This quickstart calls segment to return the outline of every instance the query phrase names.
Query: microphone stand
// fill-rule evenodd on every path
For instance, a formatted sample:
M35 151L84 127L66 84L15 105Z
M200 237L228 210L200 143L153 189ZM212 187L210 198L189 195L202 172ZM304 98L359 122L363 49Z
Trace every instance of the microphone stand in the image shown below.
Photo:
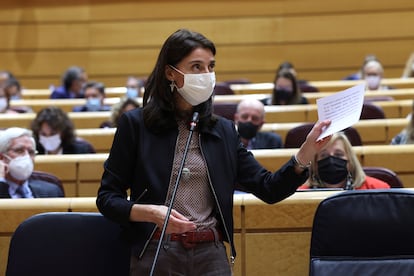
M194 111L193 116L190 125L190 130L185 147L183 156L179 169L177 177L171 197L170 203L164 221L156 252L152 266L150 274L152 276L155 270L155 268L159 254L160 250L165 234L171 212L178 188L179 182L181 177L189 147L191 141L192 135L197 124L199 119L199 113Z

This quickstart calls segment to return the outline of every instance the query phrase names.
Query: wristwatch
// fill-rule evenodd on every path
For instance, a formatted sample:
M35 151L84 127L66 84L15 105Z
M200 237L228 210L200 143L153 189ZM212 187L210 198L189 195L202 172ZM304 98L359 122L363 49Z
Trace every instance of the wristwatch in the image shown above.
M310 161L306 164L304 164L300 163L296 156L296 155L297 154L293 155L292 159L295 165L296 165L300 168L304 170L310 169L309 168L311 165L311 161Z

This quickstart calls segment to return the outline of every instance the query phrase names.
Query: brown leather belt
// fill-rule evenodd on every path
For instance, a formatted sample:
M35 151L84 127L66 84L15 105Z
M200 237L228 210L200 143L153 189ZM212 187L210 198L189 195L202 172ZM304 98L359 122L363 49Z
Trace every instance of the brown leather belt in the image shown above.
M206 242L223 241L222 235L220 230L214 229L206 229L208 230L196 231L191 231L180 234L175 233L169 234L169 241L178 241L182 243L183 247L188 249L196 246L197 244ZM152 240L159 240L161 236L161 230L157 229L154 233Z

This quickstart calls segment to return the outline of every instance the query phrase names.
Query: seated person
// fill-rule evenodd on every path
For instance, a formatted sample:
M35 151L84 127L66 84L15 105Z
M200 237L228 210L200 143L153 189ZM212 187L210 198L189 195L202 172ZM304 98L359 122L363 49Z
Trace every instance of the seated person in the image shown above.
M112 107L108 105L104 105L105 93L105 86L101 83L92 81L87 83L86 84L84 88L84 96L86 99L86 105L80 106L75 106L73 109L74 112L87 112L106 111L110 111Z
M310 175L308 181L297 189L299 190L304 189L331 188L337 188L349 190L358 189L387 189L391 187L388 184L381 180L368 176L366 176L360 163L347 137L343 132L332 134L330 141L315 155L310 167Z
M62 77L62 85L56 88L51 94L50 98L53 99L78 98L82 98L84 97L82 88L87 81L87 75L83 68L76 66L72 66L66 70Z
M31 128L36 142L36 147L39 154L74 154L95 153L96 151L90 143L78 137L76 137L73 123L65 112L61 109L57 107L48 107L39 111L31 124Z
M298 85L301 92L319 92L319 89L316 87L311 85L308 81L300 79L297 78L297 73L292 63L285 61L280 64L278 68L278 72L285 69L289 70L295 77L297 80Z
M12 77L5 80L4 85L4 90L9 99L9 101L19 100L22 98L21 87L20 83L16 78ZM12 105L14 106L10 106L10 109L18 113L29 113L33 112L32 108L28 106L22 106Z
M264 123L264 118L265 112L263 103L258 100L254 99L245 99L238 104L236 112L234 116L234 120L236 125L242 142L247 149L269 149L282 148L282 139L278 134L270 132L258 132Z
M409 122L407 126L398 134L391 140L391 144L393 145L408 144L414 144L414 121L413 117L414 111L414 101L413 101L411 114L409 116Z
M261 100L265 105L286 105L305 104L309 104L306 98L302 96L302 93L299 88L296 78L289 69L283 69L278 72L275 78L274 83L274 87L272 95L270 98L266 98Z
M125 97L127 98L122 98L119 102L113 105L111 111L111 117L109 121L103 122L100 126L100 128L108 128L117 127L117 124L120 117L124 112L140 107L139 103L133 99L129 98Z
M12 108L11 109L10 102L10 98L3 86L0 86L0 115L1 113L6 114L13 114L19 113Z
M143 97L142 89L144 86L144 82L143 80L136 77L130 76L127 78L126 87L127 91L126 93L126 97L131 98Z
M0 198L27 198L50 197L64 197L64 192L58 185L42 180L31 178L34 166L35 148L35 142L31 131L27 129L13 127L0 131Z
M387 90L392 88L384 85L381 85L382 77L383 79L384 73L383 67L381 64L378 60L370 60L363 66L362 71L362 78L366 81L368 90Z
M378 60L376 56L372 54L368 54L370 55L366 55L363 62L358 71L343 78L343 80L361 80L362 78L362 71L366 63L372 60Z

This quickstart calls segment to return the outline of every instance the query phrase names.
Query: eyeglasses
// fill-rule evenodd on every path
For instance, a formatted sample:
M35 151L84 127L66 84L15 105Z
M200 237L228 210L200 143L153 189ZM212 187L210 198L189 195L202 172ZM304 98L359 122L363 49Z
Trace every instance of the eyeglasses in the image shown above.
M8 150L16 154L17 155L24 155L27 151L30 156L34 156L38 153L37 151L30 148L20 147L16 148L12 148Z

